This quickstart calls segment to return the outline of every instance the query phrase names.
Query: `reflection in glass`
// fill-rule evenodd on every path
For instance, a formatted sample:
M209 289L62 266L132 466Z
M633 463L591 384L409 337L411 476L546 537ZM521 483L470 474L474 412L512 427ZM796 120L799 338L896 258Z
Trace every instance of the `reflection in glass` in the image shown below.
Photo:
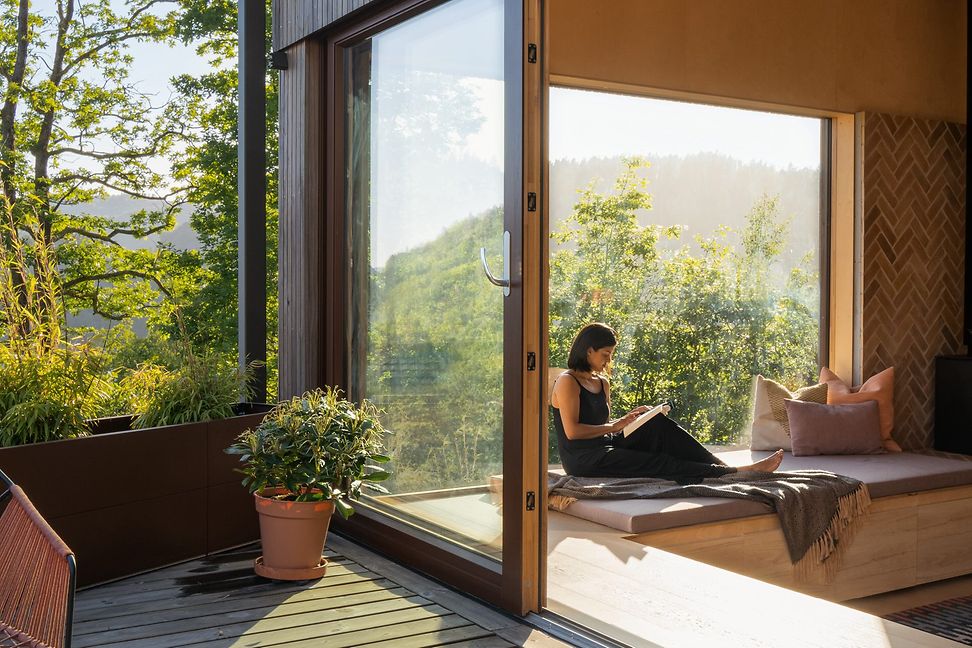
M370 399L385 411L384 424L393 433L386 441L393 457L393 478L385 483L392 495L368 498L369 505L497 559L501 556L502 523L498 485L502 469L503 361L503 294L482 275L479 247L487 247L491 267L502 268L503 198L503 5L501 0L455 0L379 34L347 51L347 218L350 248L351 321L348 334L351 397Z

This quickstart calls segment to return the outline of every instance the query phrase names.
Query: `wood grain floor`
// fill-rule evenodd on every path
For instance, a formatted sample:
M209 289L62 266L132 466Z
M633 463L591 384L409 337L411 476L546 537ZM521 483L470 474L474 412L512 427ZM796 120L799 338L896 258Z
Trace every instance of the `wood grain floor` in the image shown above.
M277 646L325 646L335 648L355 646L409 648L440 646L496 648L520 645L555 646L564 645L459 595L422 584L430 582L331 535L326 553L330 562L326 575L319 580L290 583L270 581L253 575L252 564L260 550L251 548L195 561L80 592L76 599L73 647L105 646L109 648L167 648L181 646L203 646L207 648Z
M548 607L553 611L634 647L694 648L700 646L730 646L734 648L932 648L959 647L957 643L847 607L782 588L621 538L615 530L564 514L549 512L547 572Z

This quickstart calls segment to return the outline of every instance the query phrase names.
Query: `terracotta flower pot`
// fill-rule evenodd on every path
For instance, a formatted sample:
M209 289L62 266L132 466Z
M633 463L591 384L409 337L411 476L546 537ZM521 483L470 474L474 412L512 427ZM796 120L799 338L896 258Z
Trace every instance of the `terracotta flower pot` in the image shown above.
M269 496L285 492L279 489L254 494L256 508L259 518L263 555L255 560L255 570L259 576L280 580L305 580L323 577L327 563L322 554L330 519L334 509L333 501L300 502L277 500Z

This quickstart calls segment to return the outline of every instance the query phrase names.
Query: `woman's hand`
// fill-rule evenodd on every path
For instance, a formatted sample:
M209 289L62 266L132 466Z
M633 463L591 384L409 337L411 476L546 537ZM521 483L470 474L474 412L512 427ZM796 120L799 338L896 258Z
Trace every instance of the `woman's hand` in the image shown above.
M612 431L615 432L621 430L643 413L649 410L650 408L646 406L639 406L620 418L613 422L612 427Z

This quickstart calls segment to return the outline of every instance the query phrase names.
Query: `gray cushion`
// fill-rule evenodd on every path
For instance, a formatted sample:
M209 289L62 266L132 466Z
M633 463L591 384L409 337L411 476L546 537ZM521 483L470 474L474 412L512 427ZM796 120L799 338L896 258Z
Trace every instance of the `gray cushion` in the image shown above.
M855 455L795 457L785 452L781 470L819 469L853 477L865 482L874 498L972 483L972 462L905 452L876 455ZM681 499L609 500L578 500L566 508L565 513L629 533L636 533L771 513L769 506L749 501L725 498L686 498ZM715 454L731 465L742 465L767 456L770 452L741 450Z
M786 453L780 470L820 469L856 478L867 484L872 498L884 497L912 492L963 485L972 484L972 461L966 461L906 452L874 455L829 455L798 457ZM724 461L732 465L744 464L768 456L769 452L754 452L745 450L718 454Z
M631 533L638 533L675 527L753 516L773 512L766 504L746 500L722 498L685 498L678 499L576 500L564 512L599 524Z

